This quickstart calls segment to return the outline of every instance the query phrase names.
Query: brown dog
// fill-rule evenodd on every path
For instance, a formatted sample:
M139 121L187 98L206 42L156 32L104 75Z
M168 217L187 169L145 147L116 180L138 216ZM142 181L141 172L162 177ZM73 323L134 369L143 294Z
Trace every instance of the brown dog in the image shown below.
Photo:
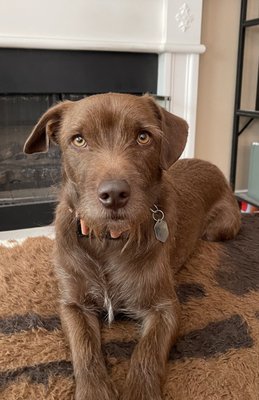
M161 400L161 387L165 373L165 367L169 350L177 335L179 307L174 288L174 275L192 253L199 238L214 240L229 239L235 236L240 226L240 216L238 206L222 173L212 164L198 160L182 160L175 163L184 149L188 130L186 122L162 109L148 96L139 97L119 94L94 95L81 101L60 103L49 110L43 115L25 144L25 153L47 151L49 138L61 146L63 161L63 182L60 200L56 215L56 269L61 291L61 310L62 322L70 343L76 382L76 400L114 400L119 396L109 378L101 350L101 341L98 315L105 309L111 324L115 313L123 312L141 322L140 340L133 353L121 400Z

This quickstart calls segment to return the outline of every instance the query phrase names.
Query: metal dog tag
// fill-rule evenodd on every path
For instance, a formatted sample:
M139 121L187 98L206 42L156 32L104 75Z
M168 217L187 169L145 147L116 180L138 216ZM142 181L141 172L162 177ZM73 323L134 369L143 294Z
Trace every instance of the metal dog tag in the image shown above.
M165 216L163 211L162 210L158 208L158 206L154 204L155 209L150 208L150 210L152 213L153 218L156 222L154 226L154 230L156 239L163 243L166 242L167 239L169 235L169 231L168 226L165 220L164 219Z
M159 220L157 220L154 226L154 230L157 241L158 240L161 242L165 243L168 237L169 233L168 226L165 220L163 219Z

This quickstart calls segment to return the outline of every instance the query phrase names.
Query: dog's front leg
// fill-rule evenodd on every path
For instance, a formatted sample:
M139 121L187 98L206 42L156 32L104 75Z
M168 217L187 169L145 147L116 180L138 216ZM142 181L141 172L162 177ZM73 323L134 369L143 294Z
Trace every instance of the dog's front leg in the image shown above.
M62 323L69 340L72 353L73 366L76 384L76 389L75 400L116 400L116 394L111 384L105 365L101 349L101 342L99 322L96 316L84 309L74 304L66 305L62 304L61 313Z
M123 392L122 400L161 400L161 388L165 375L165 367L169 351L178 331L178 302L175 298L175 300L164 302L153 307L146 315L143 322L143 329L141 338L134 351L131 358L130 367L126 380L126 386Z

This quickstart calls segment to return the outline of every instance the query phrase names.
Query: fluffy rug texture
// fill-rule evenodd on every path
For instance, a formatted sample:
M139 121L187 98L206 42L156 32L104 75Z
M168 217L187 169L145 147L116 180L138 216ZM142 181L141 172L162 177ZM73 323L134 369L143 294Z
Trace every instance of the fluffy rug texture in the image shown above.
M259 240L259 215L244 216L241 232L235 240L223 243L200 242L196 252L177 276L177 291L182 309L180 334L177 342L170 352L164 389L164 399L171 400L239 400L257 400L259 395ZM58 301L59 294L51 261L53 240L43 237L29 239L11 248L0 246L0 398L5 400L24 399L57 399L62 400L73 399L74 382L70 351L60 325ZM105 354L108 370L120 391L123 386L130 356L138 339L138 325L133 321L120 319L109 327L104 321L102 329L103 350Z

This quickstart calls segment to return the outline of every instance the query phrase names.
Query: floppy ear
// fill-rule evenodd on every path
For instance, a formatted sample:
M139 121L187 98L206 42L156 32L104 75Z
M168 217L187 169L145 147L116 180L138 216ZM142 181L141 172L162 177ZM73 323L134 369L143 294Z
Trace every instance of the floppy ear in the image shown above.
M187 139L188 133L188 125L186 121L179 117L172 114L161 108L162 116L162 130L165 136L162 140L160 159L161 167L166 170L180 157L185 147Z
M160 164L163 169L166 170L180 157L185 147L187 139L188 133L188 126L187 122L183 119L170 113L160 106L149 96L149 100L151 100L156 109L156 115L159 120L161 128L163 135L161 147L160 158Z
M46 112L39 120L28 138L25 143L23 151L27 154L30 154L38 152L47 152L49 147L49 139L53 140L56 143L58 143L58 134L60 123L62 119L63 113L72 105L72 101L65 101L54 106L48 110Z

